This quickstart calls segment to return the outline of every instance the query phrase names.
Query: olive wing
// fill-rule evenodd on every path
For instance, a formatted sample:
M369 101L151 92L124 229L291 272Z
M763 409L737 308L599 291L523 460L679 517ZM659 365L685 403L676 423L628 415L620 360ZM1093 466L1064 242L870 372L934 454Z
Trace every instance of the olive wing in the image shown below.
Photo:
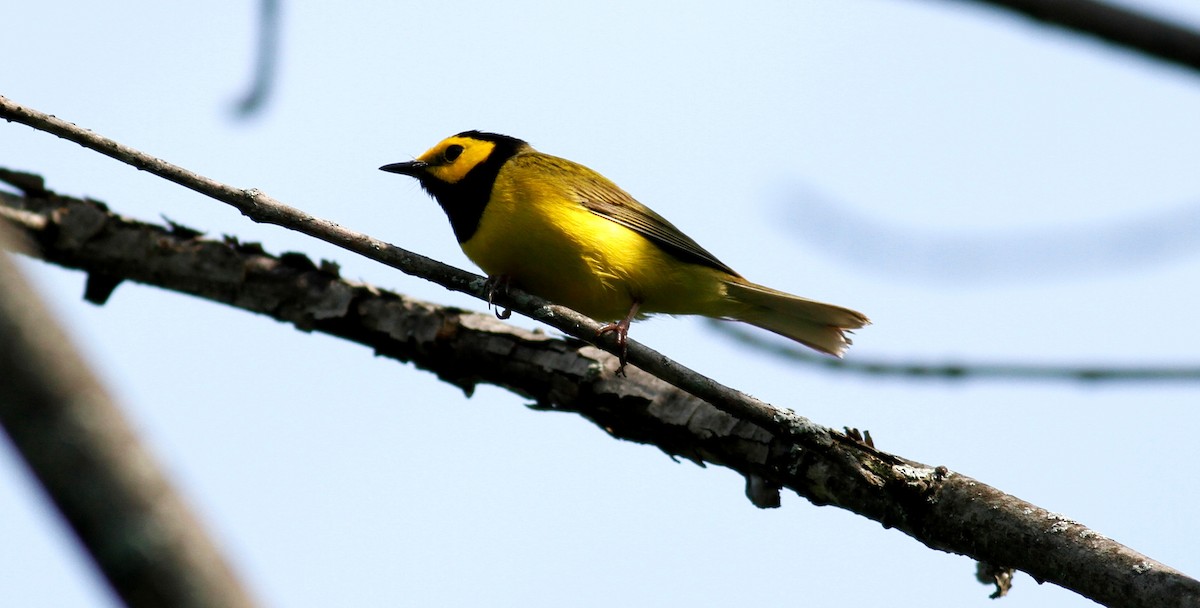
M532 161L557 174L581 206L599 216L633 230L681 261L692 264L698 264L739 277L738 273L726 265L663 217L638 201L603 175L566 159L533 152L533 158L528 157L520 158L525 162Z

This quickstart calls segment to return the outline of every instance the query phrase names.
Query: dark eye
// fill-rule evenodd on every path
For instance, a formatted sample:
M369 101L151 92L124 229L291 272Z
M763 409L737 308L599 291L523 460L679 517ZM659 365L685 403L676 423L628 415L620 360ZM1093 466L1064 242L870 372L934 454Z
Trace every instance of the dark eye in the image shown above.
M455 161L465 149L462 145L455 144L447 147L443 155L446 161L451 162Z

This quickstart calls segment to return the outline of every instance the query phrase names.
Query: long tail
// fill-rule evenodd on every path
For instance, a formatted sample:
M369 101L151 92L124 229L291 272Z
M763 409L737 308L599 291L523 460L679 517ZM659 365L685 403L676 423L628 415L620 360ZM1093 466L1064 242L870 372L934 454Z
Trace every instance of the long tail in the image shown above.
M726 281L727 295L731 308L727 316L787 337L816 350L839 357L844 353L851 343L845 331L863 327L871 321L862 313L842 307L799 297L739 279Z

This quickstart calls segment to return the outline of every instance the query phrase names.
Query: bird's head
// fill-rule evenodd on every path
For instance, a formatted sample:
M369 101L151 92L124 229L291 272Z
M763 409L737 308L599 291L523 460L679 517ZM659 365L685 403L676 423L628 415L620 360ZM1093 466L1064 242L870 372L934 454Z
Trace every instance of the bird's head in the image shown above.
M490 198L499 172L506 161L522 151L530 149L528 144L522 140L499 134L476 131L467 131L445 139L413 161L390 164L380 167L383 171L411 176L417 179L423 188L436 200L446 213L460 243L465 242L473 235Z
M486 177L493 179L504 161L529 146L526 142L509 136L477 131L466 131L445 139L412 161L383 165L379 170L411 176L419 180L423 187L440 200L439 190L446 186L451 186L476 179L483 173L491 173Z

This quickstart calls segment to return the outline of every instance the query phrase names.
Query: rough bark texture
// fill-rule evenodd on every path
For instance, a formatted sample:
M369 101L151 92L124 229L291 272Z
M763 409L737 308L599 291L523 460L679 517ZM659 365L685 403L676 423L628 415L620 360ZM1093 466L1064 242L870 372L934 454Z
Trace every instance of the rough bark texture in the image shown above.
M116 217L97 203L56 196L35 184L26 188L27 196L0 195L0 212L24 227L38 255L54 263L86 271L102 297L120 280L127 279L185 292L270 316L308 331L319 331L362 343L382 355L409 362L469 392L479 383L496 384L534 401L537 408L580 413L616 438L656 445L669 454L732 468L746 476L754 504L770 506L779 488L787 487L818 505L836 505L902 531L932 548L966 555L1000 568L1016 568L1111 606L1200 606L1200 583L1075 523L940 466L932 467L881 452L853 438L816 425L786 410L758 424L740 420L631 366L627 378L615 377L616 358L579 341L557 339L506 325L492 317L429 304L341 279L332 263L315 264L299 254L267 255L258 245L203 239L194 231L149 225Z

